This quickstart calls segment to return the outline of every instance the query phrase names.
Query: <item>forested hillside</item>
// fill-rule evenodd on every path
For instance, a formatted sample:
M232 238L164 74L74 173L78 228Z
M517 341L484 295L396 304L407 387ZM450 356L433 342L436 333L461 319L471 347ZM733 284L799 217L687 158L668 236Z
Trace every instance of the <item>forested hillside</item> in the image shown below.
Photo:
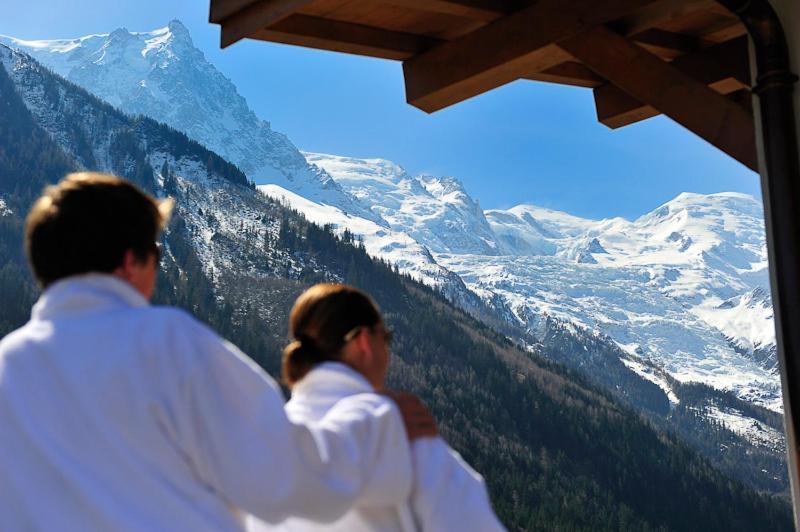
M37 294L21 254L22 217L44 184L55 182L69 169L88 168L121 174L157 195L171 194L178 201L175 216L164 236L165 252L156 303L181 305L239 345L274 376L285 337L287 312L295 296L310 284L323 280L338 280L362 287L376 298L398 336L390 374L391 386L418 392L431 407L445 436L487 479L498 514L511 530L791 530L793 521L786 502L760 494L725 476L688 447L650 426L647 421L573 371L520 348L450 304L436 292L397 273L390 265L371 259L349 234L337 235L331 227L318 227L284 206L257 193L237 169L179 133L147 119L127 117L36 65L29 59L0 49L0 200L7 207L0 210L0 294L0 335L23 323Z

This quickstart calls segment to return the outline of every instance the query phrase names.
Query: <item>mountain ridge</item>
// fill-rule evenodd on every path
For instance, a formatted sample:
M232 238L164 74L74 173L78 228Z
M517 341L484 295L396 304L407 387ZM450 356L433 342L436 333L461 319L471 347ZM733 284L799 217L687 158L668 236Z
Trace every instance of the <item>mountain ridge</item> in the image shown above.
M367 219L375 219L368 210L363 210L346 195L342 194L329 176L308 164L302 155L286 136L273 130L268 122L256 116L231 81L206 60L205 55L194 46L188 31L180 21L174 19L165 27L149 32L131 32L121 27L107 34L96 34L74 39L46 40L22 40L0 35L0 42L24 51L57 73L131 115L141 114L152 117L180 131L238 166L255 182L272 182L304 194L312 200L334 195L339 204Z

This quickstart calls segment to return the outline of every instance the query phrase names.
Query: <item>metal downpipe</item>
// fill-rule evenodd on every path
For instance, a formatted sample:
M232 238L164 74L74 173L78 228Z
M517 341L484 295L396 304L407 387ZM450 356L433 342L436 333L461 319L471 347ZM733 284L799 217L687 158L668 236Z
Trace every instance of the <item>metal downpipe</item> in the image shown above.
M797 438L800 431L800 162L793 96L794 85L799 78L791 72L789 51L781 21L768 0L716 0L737 15L746 27L754 45L757 72L756 85L753 90L757 97L760 116L760 153L761 181L765 216L771 286L775 319L777 347L782 381L789 474L792 493L795 527L800 521L800 451Z

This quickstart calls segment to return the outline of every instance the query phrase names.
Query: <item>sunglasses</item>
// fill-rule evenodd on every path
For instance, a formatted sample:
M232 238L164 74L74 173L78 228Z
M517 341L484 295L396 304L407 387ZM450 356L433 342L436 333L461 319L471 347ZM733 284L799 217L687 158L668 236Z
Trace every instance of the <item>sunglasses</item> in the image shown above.
M375 333L377 326L373 327L363 326L357 326L348 332L343 338L345 342L347 342L355 338L362 330L367 329ZM383 340L386 346L390 348L394 335L394 331L385 327L381 327L381 331L383 335Z

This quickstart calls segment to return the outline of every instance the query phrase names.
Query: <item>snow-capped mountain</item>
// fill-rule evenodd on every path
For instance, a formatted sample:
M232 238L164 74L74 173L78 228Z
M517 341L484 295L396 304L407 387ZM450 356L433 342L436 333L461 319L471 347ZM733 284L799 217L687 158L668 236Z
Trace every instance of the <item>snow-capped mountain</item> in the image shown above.
M706 195L684 193L639 219L630 222L621 218L593 221L533 206L519 206L506 211L489 211L486 216L505 249L517 253L501 258L437 254L437 260L463 277L468 286L484 294L501 293L521 319L541 313L561 318L611 337L630 354L649 359L681 381L703 381L723 389L735 390L740 396L777 410L781 409L780 386L775 374L775 337L769 290L763 215L759 201L752 197L734 192Z
M721 331L741 350L748 351L770 349L774 342L763 214L760 202L751 196L735 193L725 193L706 195L685 193L632 223L621 218L599 221L583 220L565 214L524 205L507 211L488 211L487 216L495 232L528 249L521 255L557 256L583 263L615 268L634 268L646 274L648 283L708 324ZM737 301L753 291L759 304L749 298L740 305Z
M458 302L472 297L463 284L495 307L503 307L510 319L535 333L542 316L551 316L610 337L632 357L648 360L679 380L702 380L774 409L780 409L780 391L775 369L774 337L761 206L756 199L742 194L682 195L637 220L590 220L531 205L484 212L456 179L411 175L391 161L299 152L285 136L273 131L267 122L254 115L232 83L203 58L183 25L174 20L166 28L137 34L120 28L111 33L57 41L26 41L5 37L1 41L26 51L58 73L128 113L148 115L179 130L235 163L269 195L278 197L318 223L333 223L360 236L370 253L386 259L425 282L444 288ZM108 150L99 146L97 158Z
M436 263L458 274L469 288L488 301L500 300L535 337L542 316L551 316L610 337L631 356L652 362L679 381L700 381L722 389L734 391L741 397L780 411L781 407L780 383L775 374L775 342L768 283L765 237L760 202L748 195L732 193L705 195L685 193L633 222L623 219L589 220L529 204L506 210L491 210L475 216L476 204L460 184L450 179L409 176L398 164L380 159L361 159L308 153L309 161L324 168L340 185L397 229L429 248ZM430 193L452 186L453 195Z
M507 210L488 210L484 213L500 243L501 249L504 255L554 255L563 248L557 247L554 241L564 241L571 237L581 236L594 226L595 222L583 219L560 212L531 205L520 205Z
M181 22L174 20L165 27L149 32L130 32L122 27L108 34L90 35L74 39L33 41L0 36L0 43L22 50L55 72L128 114L148 116L179 130L239 167L256 184L276 184L311 200L335 205L347 212L355 212L363 218L373 219L369 211L361 210L349 195L343 193L325 172L308 164L303 156L286 136L271 129L270 124L255 115L231 81L216 69L194 45L187 29Z
M457 301L473 307L475 298L458 277L436 263L425 244L405 233L404 228L382 218L381 213L342 189L320 165L310 164L286 136L271 129L269 123L255 115L230 81L205 59L203 53L194 46L188 31L179 21L173 20L165 27L149 32L133 32L120 28L108 34L91 35L73 39L32 41L0 36L0 42L27 53L52 70L129 114L149 116L182 132L235 164L268 195L278 198L320 223L335 223L342 231L345 227L364 237L365 245L370 252L399 266L404 272L441 289ZM419 183L415 186L428 201L428 215L436 216L435 209L444 210ZM459 217L454 208L440 216L442 223L451 223ZM473 211L473 216L484 217L476 204L462 206ZM483 252L490 248L479 239L474 239L474 245ZM492 233L483 219L482 236Z
M314 153L305 153L308 161L326 170L343 189L352 195L389 223L391 228L405 233L435 252L494 255L498 253L498 247L493 233L478 203L470 197L460 182L453 177L409 176L400 165L381 159L361 159Z
M317 203L276 185L261 185L257 188L267 196L277 199L303 214L309 220L319 225L332 224L336 230L347 229L363 241L365 248L370 255L387 260L406 273L433 286L442 287L452 280L455 276L436 262L428 249L406 233L389 228L370 220L349 214L332 205ZM458 284L463 285L459 279Z

